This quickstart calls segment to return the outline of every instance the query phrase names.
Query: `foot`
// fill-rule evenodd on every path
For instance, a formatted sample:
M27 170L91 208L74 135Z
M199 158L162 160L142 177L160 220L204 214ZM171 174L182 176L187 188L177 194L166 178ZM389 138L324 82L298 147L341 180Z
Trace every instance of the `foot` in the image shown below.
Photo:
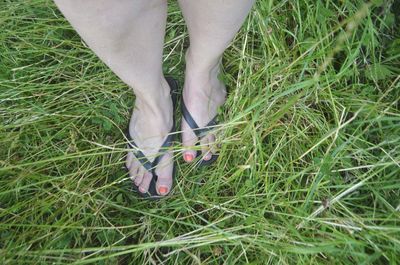
M144 100L137 96L134 110L131 117L129 127L129 132L134 142L148 159L151 163L159 153L159 149L165 140L171 129L173 124L173 108L168 85L164 80L161 86L159 95ZM153 174L145 169L132 152L127 153L126 166L128 168L130 177L141 193L145 193L148 191ZM162 157L155 171L158 177L156 188L158 194L162 196L167 195L170 191L172 185L173 163L173 154L167 151Z
M224 84L218 79L219 69L219 64L218 64L210 70L202 73L189 70L190 69L195 69L197 68L188 66L191 62L187 55L186 64L187 62L187 68L183 93L183 99L188 110L200 128L206 126L216 115L219 107L226 101L226 90ZM183 157L186 162L192 162L196 157L197 150L195 148L196 143L200 141L202 155L202 159L206 160L210 160L216 151L215 144L215 135L211 132L199 140L184 118L182 118L182 143L184 148Z

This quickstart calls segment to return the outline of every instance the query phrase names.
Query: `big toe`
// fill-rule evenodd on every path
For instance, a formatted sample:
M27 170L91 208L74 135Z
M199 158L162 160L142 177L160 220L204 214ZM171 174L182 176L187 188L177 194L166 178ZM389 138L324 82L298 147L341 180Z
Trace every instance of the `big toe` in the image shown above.
M163 196L167 195L170 191L172 186L172 176L159 176L156 185L156 189L158 194L162 196Z
M164 196L168 194L171 190L173 181L173 167L174 167L173 163L173 159L171 154L168 154L164 156L164 157L160 162L156 170L156 171L158 178L156 184L156 190L159 195Z
M188 126L186 122L182 122L182 144L184 149L183 154L183 159L187 162L192 162L196 157L197 151L196 153L195 147L197 140L197 138L190 127Z

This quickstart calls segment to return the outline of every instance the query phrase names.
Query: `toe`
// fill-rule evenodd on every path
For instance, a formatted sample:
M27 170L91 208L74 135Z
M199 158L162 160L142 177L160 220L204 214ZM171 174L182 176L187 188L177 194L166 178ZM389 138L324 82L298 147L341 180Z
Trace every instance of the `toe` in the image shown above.
M143 174L141 172L139 163L136 160L131 166L131 170L129 170L133 172L131 174L131 178L133 177L134 184L137 186L139 186L143 179Z
M185 161L189 163L193 161L194 160L196 156L196 152L193 150L185 150L183 154L183 157Z
M172 185L173 180L172 176L172 172L167 175L158 175L158 179L156 185L156 189L158 194L162 196L166 195L170 192Z
M142 193L146 193L148 191L152 177L152 174L146 171L147 172L143 172L143 180L139 186L139 191Z
M173 157L171 153L168 153L164 155L164 156L161 160L156 170L157 175L158 177L156 185L156 190L158 194L162 196L167 195L170 191L172 186L173 178Z
M196 155L196 150L194 150L195 144L196 146L197 138L195 134L194 134L192 130L185 121L182 121L182 144L184 149L183 153L183 157L186 162L191 162L195 159Z
M209 134L201 139L200 142L201 147L202 151L202 156L204 160L210 160L212 158L212 154L210 149L210 145L211 135Z
M209 149L212 154L216 154L217 152L217 150L216 137L214 134L210 134L209 137L208 141L209 143L208 142Z
M132 152L128 152L125 163L126 168L127 168L129 169L132 163L132 161L134 157Z

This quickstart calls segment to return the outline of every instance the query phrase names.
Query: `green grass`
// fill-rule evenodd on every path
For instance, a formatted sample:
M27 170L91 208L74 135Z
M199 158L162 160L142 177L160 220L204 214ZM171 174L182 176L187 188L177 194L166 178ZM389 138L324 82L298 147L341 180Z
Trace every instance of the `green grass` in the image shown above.
M399 1L376 1L366 4L362 0L346 1L296 0L273 1L259 0L232 45L225 53L223 78L229 89L229 96L221 115L224 122L219 134L221 141L221 159L211 169L195 169L179 160L177 185L172 196L166 200L151 202L140 200L130 191L130 182L122 167L126 150L123 136L134 100L132 93L84 44L49 0L15 1L0 1L0 264L161 264L366 264L397 264L400 259L400 60ZM165 47L165 73L171 74L183 82L183 53L188 44L186 28L176 2L171 0Z

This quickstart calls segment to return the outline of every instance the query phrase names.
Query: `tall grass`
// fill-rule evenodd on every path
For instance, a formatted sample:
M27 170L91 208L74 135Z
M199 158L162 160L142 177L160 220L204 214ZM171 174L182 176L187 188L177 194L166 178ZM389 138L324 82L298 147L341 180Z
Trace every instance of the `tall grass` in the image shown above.
M397 264L400 259L400 76L400 60L399 1L332 1L310 0L258 1L234 42L225 54L223 79L229 88L229 99L221 111L222 125L218 132L221 143L221 155L217 164L209 169L197 169L179 160L177 184L171 197L155 202L142 201L132 193L127 175L123 169L126 141L123 136L134 100L132 93L85 45L51 2L46 0L24 1L0 1L0 264L245 264ZM186 29L176 1L170 1L165 50L165 73L173 75L183 82L183 53L188 44ZM175 150L179 159L180 146Z

